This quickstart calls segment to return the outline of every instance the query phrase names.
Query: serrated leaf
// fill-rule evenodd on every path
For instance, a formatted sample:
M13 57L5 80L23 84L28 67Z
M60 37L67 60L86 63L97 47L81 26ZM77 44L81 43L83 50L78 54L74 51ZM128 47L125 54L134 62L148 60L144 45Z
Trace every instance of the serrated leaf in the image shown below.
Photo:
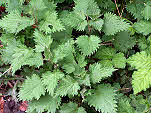
M130 26L128 23L124 22L125 21L119 18L121 17L119 17L114 14L109 13L105 13L104 16L104 24L103 31L104 31L106 35L113 35L117 33L118 32L123 31L127 31Z
M53 97L47 94L48 95L42 96L41 96L39 100L31 100L33 101L29 102L29 106L27 112L31 112L30 113L34 111L34 110L39 113L44 113L42 112L46 111L50 113L55 113L56 111L57 108L58 110L60 103L61 105L61 99L58 97Z
M57 63L55 62L58 62L60 60L61 60L65 57L69 56L74 52L73 45L74 42L71 40L68 41L60 45L59 46L58 48L54 49L53 53L54 51L53 62Z
M115 67L118 68L125 68L126 64L126 58L125 58L123 53L117 53L117 54L113 56L112 62Z
M16 11L13 11L0 20L0 27L7 31L7 32L12 33L17 33L22 30L26 28L28 26L30 26L34 24L34 20L31 19L27 17L21 17L21 15L18 11L14 10Z
M142 14L146 20L147 20L151 19L151 6L147 4L146 5L143 11L142 10Z
M116 50L114 48L108 47L101 47L96 53L94 57L95 58L101 59L105 60L112 59L115 54L116 54Z
M65 16L64 16L62 20L64 24L71 27L76 29L80 31L84 31L84 30L87 25L87 21L84 19L86 18L85 15L79 14L80 13L71 12L70 13Z
M67 77L62 79L61 83L59 85L56 90L56 96L60 96L59 95L61 96L72 95L77 95L78 93L78 89L79 91L80 87L77 81L76 81L71 77L68 75Z
M130 34L127 32L123 31L123 32L116 33L118 34L116 35L114 40L113 43L115 47L115 49L116 49L122 52L127 52L127 50L132 48L136 43L135 38L134 37L130 37Z
M142 20L134 23L134 27L138 33L140 33L144 35L149 35L151 32L151 22L150 21L146 21Z
M133 15L135 19L137 18L138 19L142 19L143 18L141 14L142 9L143 11L144 5L140 0L135 0L135 1L128 3L126 7L127 11L128 11Z
M66 104L64 104L62 105L60 110L59 113L86 113L85 109L82 107L78 107L78 105L76 103L70 102Z
M75 4L76 4L74 8L74 10L75 12L83 14L92 18L92 19L96 19L97 18L100 16L100 10L97 4L94 0L75 0Z
M98 19L94 21L92 21L94 20L90 21L90 26L94 27L96 30L101 31L104 23L103 19Z
M50 12L48 11L45 13L46 17L45 15L45 20L43 21L41 21L40 26L40 31L44 31L46 34L51 33L58 32L56 31L61 31L65 30L64 26L60 23L62 22L57 18L57 13L55 12Z
M121 98L118 104L118 113L137 113L131 105L127 99Z
M36 53L31 49L30 49L25 46L21 44L21 46L20 44L17 48L16 46L18 45L16 45L11 54L12 54L12 60L10 61L12 68L13 75L19 68L20 70L21 66L26 65L34 66L38 67L42 65L43 65L43 59L41 53Z
M106 78L104 77L108 77L112 75L112 71L113 72L117 69L115 69L112 67L103 67L101 64L97 63L96 64L90 65L89 69L90 71L90 76L92 83L97 83L101 81L101 79Z
M77 42L75 42L79 45L78 46L83 54L87 56L88 56L94 53L97 49L98 47L99 49L100 44L98 44L102 41L99 39L99 37L92 35L89 37L85 35L83 36L78 37Z
M29 78L28 76L27 78L24 82L22 86L21 87L20 91L19 92L19 98L22 100L27 101L25 100L29 101L27 100L37 99L37 101L40 97L40 96L45 94L45 89L43 85L42 86L42 82L39 76L35 74L34 74Z
M42 82L43 84L46 88L49 93L49 95L50 93L52 97L54 94L54 92L58 84L58 82L64 75L64 74L58 71L52 72L49 71L45 72L42 76Z
M101 111L103 113L116 113L117 109L115 108L117 107L116 103L117 103L115 99L115 95L116 95L112 87L108 84L102 84L98 86L96 90L93 91L91 95L87 96L86 99L89 105L95 107L96 110L100 112Z
M45 46L47 49L51 49L49 48L51 43L52 43L53 40L50 35L48 36L46 36L41 32L37 30L35 30L34 35L35 39L34 40L36 43L35 47L37 48L35 48L36 52L42 52L45 50Z
M135 70L132 76L133 80L132 79L132 84L134 92L134 94L136 94L141 91L143 90L146 91L146 89L150 87L151 83L151 70L150 72L151 64L151 56L144 51L143 51L139 53L137 53L128 59L128 62L131 66L136 68L137 70L136 72Z

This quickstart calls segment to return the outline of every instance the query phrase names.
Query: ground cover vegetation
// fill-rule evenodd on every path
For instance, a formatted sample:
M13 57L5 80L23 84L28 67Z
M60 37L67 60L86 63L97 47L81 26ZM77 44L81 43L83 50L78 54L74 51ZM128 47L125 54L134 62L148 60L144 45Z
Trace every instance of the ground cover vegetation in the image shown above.
M28 108L24 110L28 113L103 113L151 113L151 47L151 0L0 0L0 51L0 94L1 98L10 98L17 103L22 102L28 102ZM0 111L3 112L5 108Z

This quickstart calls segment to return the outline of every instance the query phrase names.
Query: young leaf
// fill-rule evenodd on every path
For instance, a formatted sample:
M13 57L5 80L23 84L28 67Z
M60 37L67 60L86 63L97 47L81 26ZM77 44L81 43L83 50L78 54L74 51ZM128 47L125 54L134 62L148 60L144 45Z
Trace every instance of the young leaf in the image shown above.
M89 37L85 35L86 36L82 36L78 37L77 42L78 45L81 51L84 55L89 56L92 54L99 48L100 44L98 44L102 41L99 39L99 37L92 35Z

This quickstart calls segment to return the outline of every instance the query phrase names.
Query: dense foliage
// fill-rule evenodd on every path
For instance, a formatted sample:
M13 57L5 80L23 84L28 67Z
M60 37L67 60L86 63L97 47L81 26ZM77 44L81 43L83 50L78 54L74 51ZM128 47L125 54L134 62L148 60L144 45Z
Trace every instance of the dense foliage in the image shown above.
M18 100L29 101L28 113L40 113L44 112L51 113L94 113L98 112L103 113L151 113L151 107L150 89L151 83L151 0L1 0L0 5L4 6L6 9L1 15L0 23L1 41L0 53L1 77L0 82L7 80L19 80L19 83L15 86L17 94ZM16 77L16 75L19 75L23 78Z

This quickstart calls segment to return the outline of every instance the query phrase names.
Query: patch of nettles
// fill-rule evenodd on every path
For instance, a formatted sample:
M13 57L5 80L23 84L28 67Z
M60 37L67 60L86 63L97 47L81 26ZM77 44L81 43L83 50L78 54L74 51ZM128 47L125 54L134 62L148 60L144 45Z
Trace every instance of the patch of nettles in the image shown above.
M104 113L147 113L151 112L150 105L151 65L151 4L150 0L84 0L12 0L4 0L0 2L3 7L1 10L0 29L1 27L0 46L0 66L1 64L0 82L7 80L15 80L19 81L15 85L17 95L15 95L17 101L29 101L27 113L40 113L44 112L51 113L93 113L97 112Z

